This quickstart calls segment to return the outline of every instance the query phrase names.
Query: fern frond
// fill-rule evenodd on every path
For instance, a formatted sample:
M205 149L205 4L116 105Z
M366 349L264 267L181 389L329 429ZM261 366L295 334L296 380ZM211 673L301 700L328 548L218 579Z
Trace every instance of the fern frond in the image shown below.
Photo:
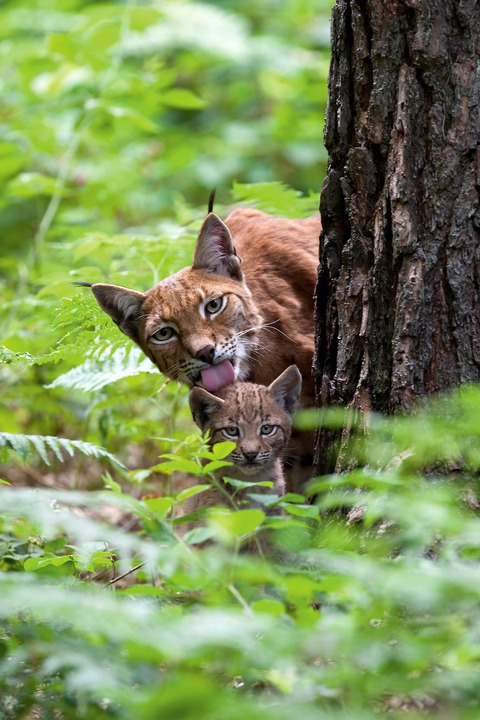
M34 358L35 365L39 365L71 358L73 356L85 356L91 353L92 345L97 349L103 350L114 345L120 346L121 342L118 336L118 331L107 314L102 311L91 294L82 296L80 293L72 298L63 298L61 304L56 310L57 314L53 322L53 328L63 333L62 338L52 350L46 354ZM128 340L123 338L123 346Z
M303 197L302 193L278 181L246 184L234 183L232 191L232 196L236 202L250 202L260 209L266 212L285 217L296 218L309 216L318 212L318 194L312 194Z
M10 514L17 519L24 518L29 520L37 526L40 534L45 538L56 538L59 533L68 534L69 539L76 544L98 543L99 539L108 547L114 548L121 564L128 562L128 558L135 555L154 567L160 558L170 552L164 544L154 543L141 536L82 513L78 514L74 509L79 507L100 508L109 505L134 514L140 518L149 516L150 512L144 503L128 495L109 492L100 492L34 488L18 488L1 487L1 505L2 515Z
M20 353L9 350L6 346L0 346L0 364L12 364L21 362L25 362L29 365L34 363L35 359L30 353Z
M77 452L98 460L106 460L117 469L126 470L125 466L113 455L101 447L88 442L52 436L17 434L0 432L0 453L3 459L7 459L10 452L14 452L22 461L26 461L31 455L36 453L45 464L50 465L49 451L53 453L59 461L64 461L62 450L72 457Z
M158 373L158 370L149 359L144 356L139 349L121 347L113 350L108 347L88 359L83 363L56 378L53 382L45 387L50 388L60 387L66 389L75 389L90 392L98 391L105 386L127 377L131 377L143 373Z

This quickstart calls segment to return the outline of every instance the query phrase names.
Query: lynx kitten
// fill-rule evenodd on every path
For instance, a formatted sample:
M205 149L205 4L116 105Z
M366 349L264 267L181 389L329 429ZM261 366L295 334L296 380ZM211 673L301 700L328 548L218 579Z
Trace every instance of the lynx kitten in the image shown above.
M227 440L235 442L236 446L227 458L234 465L216 472L216 479L221 487L214 487L192 498L186 510L190 512L208 506L229 504L229 494L233 505L238 503L251 507L255 505L248 497L249 492L283 495L286 491L281 459L281 455L289 442L292 416L299 404L302 380L298 368L293 364L268 386L238 382L223 387L216 396L202 388L196 387L192 389L189 400L194 420L203 432L210 430L210 445ZM233 487L223 483L223 475L252 483L252 490L245 488L235 492ZM265 481L273 482L273 488L256 485Z

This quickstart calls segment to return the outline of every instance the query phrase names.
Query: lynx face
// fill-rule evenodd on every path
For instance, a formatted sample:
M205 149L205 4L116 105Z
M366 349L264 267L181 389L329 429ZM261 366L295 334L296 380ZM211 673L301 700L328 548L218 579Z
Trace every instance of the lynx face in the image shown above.
M237 208L230 213L225 224L212 211L208 214L199 233L192 266L184 269L144 293L114 285L81 283L90 286L100 306L126 335L133 339L164 374L189 386L198 385L214 393L223 386L236 380L247 380L268 386L289 365L297 365L303 377L303 405L314 406L315 389L311 371L314 346L313 299L317 273L320 226L319 216L295 220L271 216L251 208ZM234 242L243 260L237 255Z
M261 319L246 285L240 267L241 261L236 254L227 227L212 213L207 218L200 233L192 267L184 269L161 282L146 293L106 284L94 284L92 289L99 304L112 318L123 332L134 340L165 375L190 386L201 384L208 390L215 391L221 386L247 377L250 369L249 360L255 345L255 338Z
M217 397L200 388L194 388L190 394L190 405L194 419L203 431L210 430L210 444L229 440L236 443L236 447L227 458L246 476L254 476L269 470L278 460L290 437L292 416L299 403L301 387L301 376L296 366L290 366L269 387L248 383L235 383L222 388Z

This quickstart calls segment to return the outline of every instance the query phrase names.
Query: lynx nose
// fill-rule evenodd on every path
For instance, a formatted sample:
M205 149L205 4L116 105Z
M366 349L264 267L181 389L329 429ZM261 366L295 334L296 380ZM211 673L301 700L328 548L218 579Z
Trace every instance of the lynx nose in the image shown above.
M209 344L202 348L196 353L196 357L204 362L211 364L213 363L214 356L215 350L215 345Z
M253 462L257 457L258 455L258 451L243 451L244 458L249 462Z

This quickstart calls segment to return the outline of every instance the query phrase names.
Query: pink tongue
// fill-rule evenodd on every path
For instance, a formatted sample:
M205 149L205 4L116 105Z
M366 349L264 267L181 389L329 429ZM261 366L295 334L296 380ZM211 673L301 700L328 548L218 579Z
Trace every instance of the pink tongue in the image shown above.
M205 389L210 392L214 392L226 385L234 382L235 380L234 368L229 360L225 360L218 364L207 368L201 371L201 378Z

